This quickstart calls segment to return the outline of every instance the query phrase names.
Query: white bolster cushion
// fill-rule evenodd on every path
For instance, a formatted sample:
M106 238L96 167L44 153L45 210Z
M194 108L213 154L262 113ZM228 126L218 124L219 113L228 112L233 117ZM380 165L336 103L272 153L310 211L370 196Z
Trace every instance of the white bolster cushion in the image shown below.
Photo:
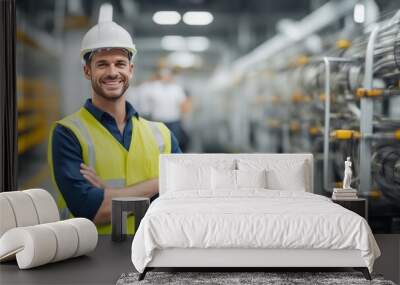
M0 237L8 230L16 227L16 221L13 210L8 199L3 196L0 195Z
M75 219L64 220L64 222L69 224L74 227L78 234L78 247L74 257L82 255L94 250L97 245L98 239L98 234L97 229L94 223L87 219L83 218L73 218Z
M42 265L51 262L51 261L55 255L57 246L56 238L53 232L48 228L41 225L35 225L37 226L22 227L14 228L6 232L0 239L0 261L14 259L15 255L16 255L17 262L20 269L26 269Z
M59 213L57 206L53 198L49 192L45 190L41 189L29 189L22 192L28 194L34 203L40 224L55 222L60 220Z
M78 249L78 234L76 230L69 224L63 221L58 222L45 224L42 226L49 228L54 234L56 238L57 244L56 252L52 262L55 262L73 257Z
M1 193L1 196L5 197L9 202L15 216L16 224L17 227L21 227L28 226L37 225L39 222L34 203L30 196L22 191L13 191L9 192L5 192Z
M85 254L91 251L96 247L98 238L97 234L97 230L95 226L90 220L82 218L76 218L63 221L26 227L20 227L9 230L0 238L0 261L8 260L16 257L18 265L20 269L26 269L36 267L47 263L54 262Z
M0 237L8 230L15 227L31 226L33 225L59 221L59 214L57 206L52 196L48 191L41 189L31 189L23 191L13 191L0 193Z

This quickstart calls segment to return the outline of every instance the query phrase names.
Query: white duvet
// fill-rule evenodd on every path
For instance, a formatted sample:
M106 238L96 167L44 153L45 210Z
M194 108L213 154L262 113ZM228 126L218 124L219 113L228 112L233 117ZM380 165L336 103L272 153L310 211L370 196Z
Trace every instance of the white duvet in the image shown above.
M152 258L155 249L176 248L271 248L278 249L282 248L321 249L359 249L367 267L372 271L374 260L381 254L367 222L360 216L332 202L328 198L318 195L305 192L249 189L231 192L220 192L218 197L203 192L201 196L195 191L174 192L165 194L152 203L141 223L134 238L132 246L132 261L136 269L141 273Z

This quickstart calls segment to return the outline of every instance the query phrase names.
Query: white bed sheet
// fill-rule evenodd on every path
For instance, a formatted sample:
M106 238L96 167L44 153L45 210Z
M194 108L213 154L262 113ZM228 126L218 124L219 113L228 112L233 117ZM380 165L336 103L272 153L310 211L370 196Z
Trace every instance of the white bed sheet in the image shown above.
M332 202L328 198L308 192L248 189L239 191L221 191L200 196L198 191L187 191L179 193L167 193L153 202L140 224L132 244L132 261L136 269L141 273L152 258L155 249L175 248L267 248L280 249L284 248L295 249L356 249L361 251L361 255L371 273L374 261L381 254L367 222L360 216Z

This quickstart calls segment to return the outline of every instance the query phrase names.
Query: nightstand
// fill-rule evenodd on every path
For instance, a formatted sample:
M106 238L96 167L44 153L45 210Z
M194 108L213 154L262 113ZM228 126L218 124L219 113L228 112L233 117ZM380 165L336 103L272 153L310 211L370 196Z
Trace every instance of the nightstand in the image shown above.
M368 207L367 200L363 198L359 198L355 199L346 199L348 200L342 199L338 200L334 199L332 199L333 202L338 204L345 208L350 210L358 214L368 220Z

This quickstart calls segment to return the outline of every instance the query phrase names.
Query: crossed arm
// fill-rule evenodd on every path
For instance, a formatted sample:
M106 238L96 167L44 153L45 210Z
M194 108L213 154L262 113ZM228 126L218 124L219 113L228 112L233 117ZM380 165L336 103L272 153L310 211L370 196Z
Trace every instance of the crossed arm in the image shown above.
M151 197L158 193L158 179L154 179L126 187L122 188L116 188L106 187L104 182L99 178L94 170L82 164L83 162L82 153L82 149L78 140L74 134L69 129L57 124L53 134L51 143L52 153L50 165L53 170L54 178L58 188L63 196L72 214L81 217L85 217L92 220L98 224L109 223L111 219L111 202L113 197L139 196L144 197ZM172 153L181 153L178 142L171 132L171 141Z
M119 197L136 196L149 198L153 196L158 193L158 180L157 178L149 180L136 184L121 188L117 188L107 187L103 181L97 175L94 169L82 163L80 171L85 179L94 186L100 188L104 189L104 198L94 218L94 222L97 224L103 224L110 223L111 219L111 204L112 198Z

